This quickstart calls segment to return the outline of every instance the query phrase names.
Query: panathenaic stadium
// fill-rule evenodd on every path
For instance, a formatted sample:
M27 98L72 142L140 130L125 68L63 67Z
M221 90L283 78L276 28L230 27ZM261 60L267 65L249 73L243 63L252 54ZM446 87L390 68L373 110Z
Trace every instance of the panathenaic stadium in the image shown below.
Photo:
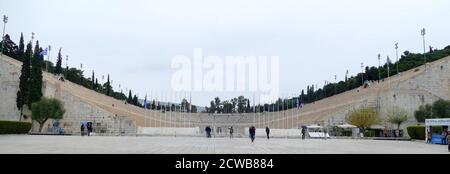
M79 134L81 121L90 121L94 123L95 133L109 135L188 136L203 136L204 128L209 125L215 130L222 130L222 133L215 133L216 136L227 136L228 127L233 126L237 136L243 136L247 133L246 128L253 125L257 128L257 132L263 132L266 126L271 127L273 136L299 136L299 126L312 124L333 125L345 122L345 115L352 109L364 107L370 107L375 109L384 117L387 110L393 106L401 106L410 112L408 122L402 125L402 129L408 126L417 124L412 113L421 105L431 103L439 99L450 100L450 57L446 57L391 77L381 82L376 82L365 88L360 87L313 103L304 105L300 110L293 109L277 112L234 114L184 113L176 112L165 112L143 109L115 99L67 81L60 81L55 75L43 72L43 90L44 96L57 98L62 101L66 110L64 117L60 122L60 126L65 129L66 133ZM6 56L2 55L0 61L0 120L19 120L19 111L16 106L16 94L18 90L21 62ZM53 121L49 119L43 129L50 129ZM28 116L25 121L31 121ZM381 128L386 125L376 125Z

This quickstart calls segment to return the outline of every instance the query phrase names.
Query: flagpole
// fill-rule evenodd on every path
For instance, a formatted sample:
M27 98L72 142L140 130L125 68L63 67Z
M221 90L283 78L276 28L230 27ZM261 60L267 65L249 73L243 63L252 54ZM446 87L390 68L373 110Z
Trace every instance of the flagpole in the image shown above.
M278 124L277 119L278 118L275 112L275 102L274 101L276 100L272 99L272 116L274 121L273 122L273 126L277 128L278 129L279 128L277 122Z
M283 100L283 107L282 105L283 115L285 119L284 124L285 129L289 128L288 127L287 125L288 125L287 119L288 121L288 114L287 116L286 112L287 114L286 109L287 108L286 105L287 104L286 101L287 96L288 95L284 94L283 98L282 102Z
M182 96L182 92L179 92L178 95L179 95L179 99L177 100L180 100L179 110L179 114L178 115L179 119L182 118L182 98L181 100Z
M190 96L189 105L189 109L190 107L189 112L190 113L191 113L188 118L189 119L188 122L188 127L191 127L191 117L193 112L192 111L192 100L191 91L189 95Z
M176 91L175 91L172 93L173 97L173 104L174 106L173 111L172 111L172 106L171 109L170 108L171 112L173 112L174 112L172 116L172 120L174 120L173 126L176 128L177 126L178 128L177 123L178 123L177 118L177 105L178 95Z
M168 96L167 95L167 91L164 91L164 99L165 103L164 110L164 116L165 124L165 128L169 126L168 123L169 125L170 121L168 121L167 116L167 107L168 101L167 103L168 99L167 101Z
M294 121L296 116L298 115L295 115L294 110L295 112L294 107L294 102L293 100L292 102L292 116L293 114L292 123L292 128L296 129L297 126L296 125ZM293 95L292 93L292 98L294 101L294 99L296 95L295 93Z
M147 121L146 112L147 98L147 92L145 97L144 104L144 127L147 127Z
M183 114L183 127L186 127L186 115L188 112L188 110L187 105L185 110L187 111L185 112L187 113ZM185 98L187 103L186 95L186 91L182 92L184 93L184 96L183 101Z
M292 110L293 106L292 100L293 96L292 98L290 97L294 95L291 94L293 93L289 94L288 102L288 106L290 118L292 121L290 123L289 128L292 129L293 127L293 122L292 124L293 120L293 114ZM290 109L289 107L290 105Z
M276 112L277 110L278 121L278 125L280 129L282 129L282 125L283 125L281 118L280 109L280 104L279 100L280 98L279 95L276 101L277 105Z
M300 122L299 122L301 114L300 113L300 107L302 106L301 103L302 102L301 99L301 95L298 96L297 104L298 102L297 113L297 123L296 121L297 126L298 126Z
M271 113L272 117L272 123L273 127L278 128L275 119L276 121L275 110L275 103L272 101L274 101L272 98L271 102L272 106L272 115Z
M285 119L285 123L286 135L286 139L287 137L288 123L288 118L289 118L287 114L286 113L287 106L286 99L281 100L283 101L283 111L284 115L283 113ZM284 97L287 98L286 93Z
M178 112L176 108L178 107L175 107L175 120L177 120L176 127L179 127L179 121L181 117L181 101L179 105L180 109L179 108ZM176 104L179 100L180 101L181 94L179 93L181 92L177 92L175 93L176 97L176 101L177 99ZM178 114L178 118L177 116Z
M178 99L180 102L179 108L180 107L178 116L178 120L180 120L182 117L182 100L183 102L182 97L182 92L180 92L176 95L178 95ZM178 123L178 127L180 124L182 123Z
M159 118L160 126L158 127L162 128L162 113L157 112L159 116ZM160 111L162 111L162 107L160 106L160 102L158 100L157 98L157 100L158 106L156 107L160 107ZM160 100L162 97L162 89L160 92Z
M183 103L185 98L184 97L185 93L184 95L184 91L179 93L180 107L180 112L178 120L179 120L179 127L184 127L184 114L185 114L184 112L186 108L185 109L185 104Z
M178 118L179 120L182 116L182 98L181 100L182 96L181 92L178 92L177 96L178 94L178 100L180 101L178 114Z
M257 111L261 108L259 107L260 105L260 96L258 95L258 103L256 106L256 99L254 102L255 104L253 112L257 115L262 118L262 121L263 127L266 126L264 116L260 114L261 113ZM258 107L258 109L255 108Z
M152 100L153 96L152 95L153 91L151 89L151 93L150 97L151 101L151 105L149 106L151 106L150 117L153 119L152 115L153 111L152 112L153 108L153 98ZM152 125L150 122L150 127L152 127Z

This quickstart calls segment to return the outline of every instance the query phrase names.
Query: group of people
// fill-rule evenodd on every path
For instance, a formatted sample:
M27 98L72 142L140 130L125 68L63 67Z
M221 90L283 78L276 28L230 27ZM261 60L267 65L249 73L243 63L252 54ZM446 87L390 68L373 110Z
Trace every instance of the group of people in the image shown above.
M211 136L212 128L210 126L206 126L205 129L206 136L207 138L211 138ZM234 138L233 137L234 130L232 126L228 128L229 130L229 132L230 138ZM218 128L218 133L220 133L221 135L222 130L221 132L221 128Z
M250 126L252 127L249 127L249 138L250 138L252 143L254 142L256 135L256 128L254 126ZM207 138L211 138L211 134L212 130L210 126L206 126L205 129L206 136ZM306 137L306 128L304 127L302 127L301 131L302 139L304 140ZM266 132L266 136L269 141L270 138L270 129L267 125L265 129ZM229 130L230 139L233 138L234 128L231 126L228 128Z
M85 124L81 124L81 128L80 126L81 132L81 136L88 135L86 136L90 136L91 132L93 131L92 122L87 122L85 126Z
M439 143L443 144L447 144L448 146L448 150L450 153L450 136L448 128L447 128L443 130L441 134L441 142ZM432 126L430 126L427 130L427 137L426 142L427 144L431 144L432 142L433 133L432 132Z

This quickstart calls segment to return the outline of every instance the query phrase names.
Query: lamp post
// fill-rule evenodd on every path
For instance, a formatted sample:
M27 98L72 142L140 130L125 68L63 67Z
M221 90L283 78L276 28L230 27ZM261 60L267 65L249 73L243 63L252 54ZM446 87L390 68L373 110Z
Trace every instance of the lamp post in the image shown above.
M65 78L67 78L68 68L68 57L70 56L66 55L66 74L65 72L66 76Z
M361 72L362 86L364 83L364 76L363 69L364 65L362 61L361 63Z
M48 73L48 64L50 60L50 56L51 46L50 44L48 47L48 55L46 65L46 70Z
M424 27L421 31L421 34L423 38L423 48L424 52L423 50L424 59L425 71L426 69L426 62L427 64L425 53L426 53L425 46L425 36L426 32Z
M395 43L396 57L396 65L397 63L396 68L397 74L399 74L399 66L398 51L398 43Z
M3 56L4 52L5 38L5 31L6 23L8 22L8 18L5 14L3 17L4 27L3 27L2 42L2 49L1 53Z
M379 74L378 72L379 76L378 82L380 82L381 78L380 65L380 61L381 55L380 54L376 55L378 56L378 60L379 64L378 68Z
M337 80L337 75L334 75L335 80L334 89L334 93L336 96L336 92ZM316 88L317 90L317 87Z

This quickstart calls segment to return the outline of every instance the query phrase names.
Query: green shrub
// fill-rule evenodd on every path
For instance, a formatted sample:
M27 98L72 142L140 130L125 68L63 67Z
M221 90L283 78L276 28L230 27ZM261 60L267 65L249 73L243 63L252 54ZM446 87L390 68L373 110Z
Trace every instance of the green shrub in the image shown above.
M375 130L366 130L364 134L365 137L375 137Z
M407 131L409 135L411 138L412 139L425 140L425 126L421 125L417 126L411 126L407 127Z
M24 134L28 133L31 128L31 123L26 122L10 121L0 121L0 134Z
M417 126L411 126L407 127L407 129L409 136L413 139L425 140L425 126L421 125ZM441 134L443 129L442 126L433 126L432 129L433 134Z

